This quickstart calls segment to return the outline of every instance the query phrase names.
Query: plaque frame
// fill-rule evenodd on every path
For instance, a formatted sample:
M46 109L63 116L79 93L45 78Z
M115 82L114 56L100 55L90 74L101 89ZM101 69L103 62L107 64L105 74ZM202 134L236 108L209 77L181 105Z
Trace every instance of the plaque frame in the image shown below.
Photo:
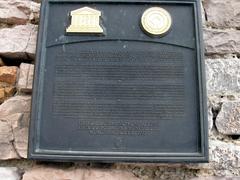
M49 3L69 3L90 2L87 0L42 0L40 23L38 37L37 47L42 47L37 49L36 56L35 75L33 87L33 92L30 127L29 130L29 135L28 158L36 160L61 161L61 162L68 161L84 161L105 162L109 163L116 162L133 162L156 163L179 163L192 162L190 163L208 162L208 130L207 111L205 78L204 57L201 23L200 1L196 0L145 0L92 0L93 3L128 3L132 4L141 3L145 3L149 4L153 3L180 4L190 4L194 7L196 43L198 69L197 69L199 80L199 92L200 122L200 126L201 152L191 153L160 153L116 152L98 152L80 151L74 152L54 150L45 150L38 147L39 128L41 107L43 93L41 90L43 86L45 55L46 36L44 36L48 20Z

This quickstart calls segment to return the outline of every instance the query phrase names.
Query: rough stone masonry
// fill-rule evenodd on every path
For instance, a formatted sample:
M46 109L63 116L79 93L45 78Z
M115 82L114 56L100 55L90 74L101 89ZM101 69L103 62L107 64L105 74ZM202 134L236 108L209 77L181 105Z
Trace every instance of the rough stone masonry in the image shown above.
M240 179L240 0L206 0L202 1L202 17L204 25L205 58L208 95L208 101L210 153L210 163L202 164L118 164L109 165L84 163L50 163L38 162L26 160L29 115L31 96L34 65L34 60L37 30L39 19L40 0L33 1L29 0L0 0L0 180L58 180L62 179L81 180L89 180L93 179L104 180L127 179L131 180L144 179L171 179L175 180L182 179L207 179L211 180L220 179Z

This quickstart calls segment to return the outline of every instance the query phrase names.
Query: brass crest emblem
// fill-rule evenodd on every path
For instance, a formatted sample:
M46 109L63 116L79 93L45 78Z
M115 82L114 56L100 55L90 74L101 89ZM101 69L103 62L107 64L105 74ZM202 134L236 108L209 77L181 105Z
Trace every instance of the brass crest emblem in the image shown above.
M146 10L143 14L141 19L141 23L144 30L148 33L154 35L163 35L169 31L171 27L172 23L171 15L164 9L159 7L154 7Z
M101 11L87 7L85 7L72 11L71 12L71 24L66 30L67 33L103 33L103 30L100 24Z

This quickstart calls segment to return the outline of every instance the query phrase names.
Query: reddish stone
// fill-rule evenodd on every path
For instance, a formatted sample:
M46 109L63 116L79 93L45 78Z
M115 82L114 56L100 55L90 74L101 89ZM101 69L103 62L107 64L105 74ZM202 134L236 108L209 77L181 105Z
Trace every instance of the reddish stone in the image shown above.
M25 172L23 176L23 180L50 180L48 179L55 180L138 180L137 176L136 178L132 173L126 171L118 170L114 170L108 169L110 170L96 169L60 169L45 167L47 168L41 167L40 168L36 168Z
M4 88L0 88L0 103L2 103L4 101L5 97L5 93Z
M17 77L18 68L14 66L2 66L4 67L0 67L0 82L7 83L11 85L15 85Z

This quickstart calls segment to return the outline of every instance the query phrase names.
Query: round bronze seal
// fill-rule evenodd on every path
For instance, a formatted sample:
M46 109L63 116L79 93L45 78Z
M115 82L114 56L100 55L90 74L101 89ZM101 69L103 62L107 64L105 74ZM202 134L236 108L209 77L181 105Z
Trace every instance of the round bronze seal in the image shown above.
M141 23L143 28L146 32L151 34L154 35L163 35L168 32L171 27L172 23L171 15L164 9L159 7L154 7L147 9L143 14L141 19Z

